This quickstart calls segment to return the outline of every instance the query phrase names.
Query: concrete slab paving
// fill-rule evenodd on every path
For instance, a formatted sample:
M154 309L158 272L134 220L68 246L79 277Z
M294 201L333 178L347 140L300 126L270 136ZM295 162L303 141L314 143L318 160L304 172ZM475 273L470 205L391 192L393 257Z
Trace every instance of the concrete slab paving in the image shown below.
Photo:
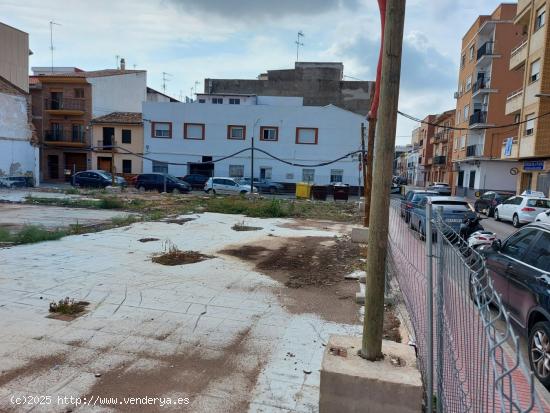
M291 314L282 305L273 290L282 286L279 282L255 270L249 263L222 255L219 251L231 245L265 240L269 233L277 237L338 236L350 231L340 226L326 229L295 229L283 219L253 219L235 215L203 214L183 225L149 222L82 236L70 236L57 241L0 249L0 410L29 411L31 407L11 404L10 397L15 394L37 394L56 396L103 397L180 396L189 398L188 411L207 412L317 412L320 378L319 371L325 346L331 334L360 335L360 326L329 322L312 313ZM128 411L182 411L182 406L150 405L140 408L102 403L72 406L54 403L48 406L32 406L33 412L51 411L63 412L70 408L77 412ZM181 249L198 251L216 257L196 264L169 267L151 262L151 255L162 251L167 240ZM67 297L90 302L87 312L70 322L47 318L49 301ZM261 231L235 232L230 227L244 219L247 225L263 227ZM158 242L140 243L142 237L158 237Z

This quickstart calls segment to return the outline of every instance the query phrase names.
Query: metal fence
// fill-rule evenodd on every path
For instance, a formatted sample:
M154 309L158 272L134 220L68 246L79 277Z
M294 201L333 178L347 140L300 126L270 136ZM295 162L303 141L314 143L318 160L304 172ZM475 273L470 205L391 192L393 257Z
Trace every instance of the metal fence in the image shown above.
M534 377L523 360L519 347L519 343L506 311L488 276L483 259L464 242L439 216L438 211L432 211L431 205L427 207L425 215L411 215L402 210L399 202L393 201L390 210L389 245L387 265L387 279L396 297L400 306L406 306L410 333L416 346L419 366L426 389L426 411L451 412L545 412L535 389Z

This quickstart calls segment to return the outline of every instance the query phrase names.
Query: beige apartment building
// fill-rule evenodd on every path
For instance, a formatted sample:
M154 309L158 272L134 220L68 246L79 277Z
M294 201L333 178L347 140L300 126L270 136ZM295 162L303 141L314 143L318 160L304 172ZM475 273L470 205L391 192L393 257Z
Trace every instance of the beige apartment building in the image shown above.
M521 77L522 82L516 90L508 95L506 106L506 114L521 122L517 137L507 140L503 146L501 155L502 159L520 159L516 185L517 192L522 192L527 189L538 190L550 196L550 116L544 115L550 112L550 60L547 18L549 10L549 2L545 0L519 0L517 6L517 12L513 21L518 25L520 35L514 46L509 61L509 72Z
M479 16L464 36L462 42L459 73L458 89L455 95L457 100L455 125L461 129L455 131L452 155L453 169L453 189L457 195L473 196L477 190L514 190L516 186L516 178L513 174L518 164L512 159L503 159L501 156L503 145L508 139L518 137L517 127L498 129L485 129L494 126L513 124L515 119L514 115L504 113L508 96L521 88L523 78L521 73L508 71L512 49L523 39L521 27L515 24L516 4L501 3L492 14Z
M144 147L142 114L134 112L114 112L103 116L92 119L92 142L91 161L92 169L98 169L111 171L113 153L115 160L114 165L116 174L121 175L128 176L142 173L143 159L139 156L143 155Z

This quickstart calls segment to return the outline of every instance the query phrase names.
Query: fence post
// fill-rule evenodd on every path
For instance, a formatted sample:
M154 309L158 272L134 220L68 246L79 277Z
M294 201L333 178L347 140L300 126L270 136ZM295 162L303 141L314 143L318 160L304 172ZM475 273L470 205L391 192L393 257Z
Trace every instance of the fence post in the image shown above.
M433 208L430 200L426 205L426 229L425 234L426 248L427 286L426 290L427 338L427 380L426 391L427 413L433 413L433 255L432 250L433 246L432 221L432 216Z
M443 233L437 230L438 227L436 223L437 243L437 267L436 294L437 316L435 338L436 336L437 360L437 370L436 374L437 384L437 390L436 409L437 413L442 413L443 411L442 397L443 393L443 373L444 359L443 339L444 333L443 329L444 283L445 264L443 243L444 244ZM442 219L443 207L437 207L436 219Z

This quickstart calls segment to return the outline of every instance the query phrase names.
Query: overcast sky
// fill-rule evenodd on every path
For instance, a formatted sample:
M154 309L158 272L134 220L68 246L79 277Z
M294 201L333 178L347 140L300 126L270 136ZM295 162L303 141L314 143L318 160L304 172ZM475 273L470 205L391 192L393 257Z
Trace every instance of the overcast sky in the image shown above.
M126 58L127 68L147 69L149 86L162 90L162 72L170 72L167 93L177 98L191 94L191 88L199 81L198 91L202 91L204 78L253 78L267 70L293 67L296 56L296 34L300 29L305 33L299 59L305 61L343 61L345 76L374 81L380 34L377 0L84 0L0 0L0 21L30 33L31 66L49 66L51 61L49 20L57 22L61 26L54 26L54 65L59 66L74 66L89 70L115 67L117 55ZM453 92L456 88L461 37L479 14L490 14L499 3L494 0L408 0L405 32L400 109L419 117L454 108ZM408 143L414 124L401 118L398 125L398 143Z

